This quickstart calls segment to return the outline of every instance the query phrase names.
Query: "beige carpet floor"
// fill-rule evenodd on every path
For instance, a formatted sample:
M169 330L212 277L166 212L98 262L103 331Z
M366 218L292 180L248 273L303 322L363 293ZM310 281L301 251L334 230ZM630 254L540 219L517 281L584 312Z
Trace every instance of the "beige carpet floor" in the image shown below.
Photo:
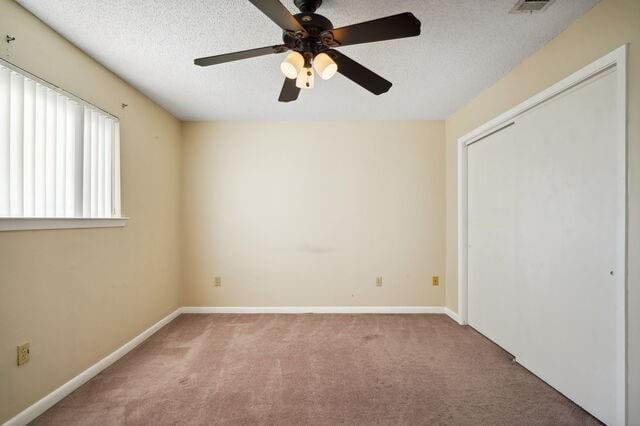
M76 425L131 425L278 424L295 425L370 424L374 425L429 424L473 425L542 425L599 424L593 417L512 360L508 354L469 327L461 327L444 315L181 315L134 350L36 419L35 424Z

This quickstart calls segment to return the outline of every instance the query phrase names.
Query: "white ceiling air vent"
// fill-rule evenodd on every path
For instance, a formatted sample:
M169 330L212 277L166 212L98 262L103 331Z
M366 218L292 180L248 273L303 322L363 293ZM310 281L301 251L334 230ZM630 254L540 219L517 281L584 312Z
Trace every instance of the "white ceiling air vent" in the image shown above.
M517 2L510 12L511 13L525 13L542 12L546 10L555 0L518 0Z

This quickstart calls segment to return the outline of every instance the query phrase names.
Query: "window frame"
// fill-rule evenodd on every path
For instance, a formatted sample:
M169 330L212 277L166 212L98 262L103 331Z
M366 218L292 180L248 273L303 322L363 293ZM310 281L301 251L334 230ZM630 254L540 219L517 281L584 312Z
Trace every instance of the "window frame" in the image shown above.
M115 209L119 216L106 218L90 217L28 217L0 216L0 232L7 231L14 231L60 229L99 228L118 227L124 227L128 218L122 214L121 184L120 169L120 154L112 160L116 166L118 171L117 185L114 189L116 193ZM96 110L108 116L119 123L119 117L106 111L102 108L83 99L38 76L0 57L0 65L10 70L20 74L76 102L80 105Z

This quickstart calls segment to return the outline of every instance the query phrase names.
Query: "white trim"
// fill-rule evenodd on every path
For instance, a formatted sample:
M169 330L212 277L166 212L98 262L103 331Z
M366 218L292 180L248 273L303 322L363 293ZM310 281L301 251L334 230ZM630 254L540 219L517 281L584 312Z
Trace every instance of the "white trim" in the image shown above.
M492 135L515 124L515 121L509 121L501 124L484 133L480 136L473 139L465 143L466 146L468 146Z
M458 243L458 310L461 320L465 325L468 321L467 292L468 277L467 276L468 268L467 270L468 261L467 257L468 249L468 220L467 216L468 208L467 202L468 178L467 174L468 170L467 149L467 145L463 142L459 140L458 145Z
M626 388L626 362L627 358L626 343L627 234L628 207L627 176L627 69L626 64L627 44L620 47L555 84L458 139L458 309L462 323L466 323L468 318L468 294L467 257L468 251L467 206L467 146L497 130L523 113L610 68L615 67L618 77L619 108L618 125L620 129L618 143L620 164L625 164L618 178L618 188L620 201L617 233L618 247L616 282L617 296L616 326L617 344L617 394L622 396L618 401L617 412L618 424L625 424L627 399Z
M617 143L619 164L624 164L623 168L619 170L617 191L619 203L617 207L618 217L617 237L618 245L618 253L616 265L616 297L617 301L616 320L616 339L618 343L616 364L618 365L616 394L623 396L617 399L617 415L620 424L626 424L627 418L627 321L627 303L628 261L627 256L628 238L627 234L628 224L628 132L627 101L627 44L616 50L617 84L617 89L619 93L617 109L620 113L617 117L619 131Z
M181 309L179 308L147 329L143 332L115 351L70 380L18 414L6 422L3 426L25 425L32 421L65 397L125 355L180 314Z
M50 229L69 229L92 228L119 227L124 227L128 219L127 217L113 218L30 218L18 217L14 218L0 217L0 232L5 231L45 230Z
M447 307L444 307L444 313L460 325L465 325L465 324L459 314Z
M294 306L272 307L226 307L211 306L207 307L183 307L181 313L200 314L219 314L223 313L244 314L294 314L311 313L346 314L367 313L390 314L445 314L445 308L441 306Z

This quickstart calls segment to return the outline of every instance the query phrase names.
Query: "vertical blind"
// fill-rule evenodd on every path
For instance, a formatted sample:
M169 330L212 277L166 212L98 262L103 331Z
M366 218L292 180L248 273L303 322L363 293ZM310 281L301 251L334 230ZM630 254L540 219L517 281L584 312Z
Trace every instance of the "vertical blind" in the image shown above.
M120 167L119 160L120 135L118 119L42 81L8 65L0 62L0 217L25 218L107 218L120 217Z

